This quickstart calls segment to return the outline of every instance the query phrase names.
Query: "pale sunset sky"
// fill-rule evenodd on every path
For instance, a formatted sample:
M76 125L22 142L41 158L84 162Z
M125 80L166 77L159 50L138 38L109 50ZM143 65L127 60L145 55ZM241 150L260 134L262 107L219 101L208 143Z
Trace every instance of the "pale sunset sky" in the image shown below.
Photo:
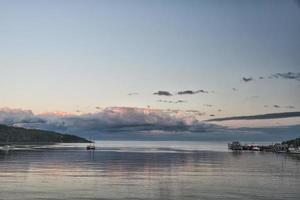
M197 119L204 120L214 118L300 111L300 2L295 0L258 0L248 1L230 0L226 1L216 0L159 0L83 0L0 0L0 108L8 110L13 109L30 110L36 115L55 112L60 112L76 115L84 115L88 113L96 113L108 107L121 107L148 108L158 110L178 110L198 114ZM300 124L300 116L282 119L243 121L226 121L221 124L231 126L246 126L281 125Z

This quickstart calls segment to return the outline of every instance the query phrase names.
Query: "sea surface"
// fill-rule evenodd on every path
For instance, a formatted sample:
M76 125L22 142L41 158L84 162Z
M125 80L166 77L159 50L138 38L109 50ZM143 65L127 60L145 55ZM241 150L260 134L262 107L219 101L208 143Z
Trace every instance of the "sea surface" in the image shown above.
M264 200L268 199L277 200L300 199L300 155L292 155L257 152L235 152L227 151L227 143L201 142L153 141L96 141L96 151L86 151L86 144L63 144L30 148L23 148L10 152L0 152L0 200L70 199L75 200L93 199L148 200L166 200L170 199L183 200L241 199L246 200Z

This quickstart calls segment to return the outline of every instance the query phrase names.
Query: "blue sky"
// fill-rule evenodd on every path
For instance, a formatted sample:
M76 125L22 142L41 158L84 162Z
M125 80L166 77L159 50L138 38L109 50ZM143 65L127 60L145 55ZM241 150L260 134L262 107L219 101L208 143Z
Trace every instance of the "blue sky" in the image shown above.
M213 0L201 1L169 1L165 0L159 1L130 0L124 1L61 0L43 1L0 0L0 107L24 109L29 109L38 114L49 112L65 112L73 114L95 113L98 107L130 107L181 110L196 110L203 113L199 118L203 120L213 117L221 117L241 115L253 115L266 113L296 111L300 110L300 80L284 78L289 71L299 78L300 64L300 6L299 1L290 0L218 1ZM177 92L186 90L203 90L208 92L189 95L176 95ZM300 123L299 117L279 121L281 125ZM169 91L174 96L160 96L152 94L159 91ZM248 82L242 81L243 77L255 79ZM263 124L252 120L251 126ZM273 77L279 72L283 76ZM274 125L279 120L267 124ZM184 103L172 103L179 100ZM133 96L128 93L139 93Z

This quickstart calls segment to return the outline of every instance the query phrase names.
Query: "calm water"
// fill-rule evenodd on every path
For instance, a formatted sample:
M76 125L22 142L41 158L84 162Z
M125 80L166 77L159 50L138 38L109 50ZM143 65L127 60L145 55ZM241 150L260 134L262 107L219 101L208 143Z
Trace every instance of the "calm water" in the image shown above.
M146 199L160 200L176 199L180 200L185 199L252 199L300 199L300 156L257 152L251 152L235 153L227 151L225 143L181 142L119 142L104 141L96 143L98 147L95 152L85 151L85 144L78 144L58 145L42 149L28 150L21 150L0 154L0 200L59 199Z

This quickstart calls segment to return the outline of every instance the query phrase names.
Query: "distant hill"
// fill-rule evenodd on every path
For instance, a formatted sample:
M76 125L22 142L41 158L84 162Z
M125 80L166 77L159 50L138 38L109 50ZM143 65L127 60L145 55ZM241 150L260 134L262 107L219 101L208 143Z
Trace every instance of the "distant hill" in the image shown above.
M0 144L11 143L15 144L24 143L84 143L91 142L83 138L77 136L66 134L62 134L50 131L39 130L33 129L29 129L14 127L4 125L0 125Z

